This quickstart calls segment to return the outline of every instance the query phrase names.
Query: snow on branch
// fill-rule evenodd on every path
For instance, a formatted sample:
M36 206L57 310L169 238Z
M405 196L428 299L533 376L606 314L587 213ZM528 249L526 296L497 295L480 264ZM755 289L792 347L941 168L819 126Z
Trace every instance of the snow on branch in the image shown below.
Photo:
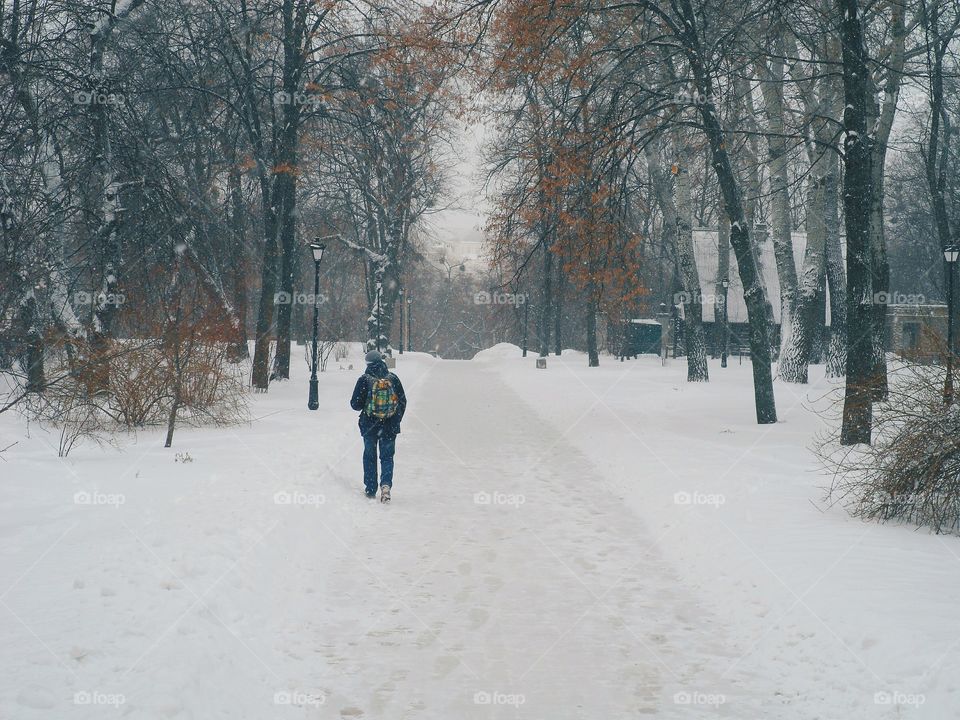
M132 12L143 4L145 0L119 0L114 7L112 11L105 12L103 18L92 26L90 33L95 40L103 40L107 37L118 22L126 18Z
M371 249L354 242L344 237L341 237L342 242L349 248L357 252L364 253L371 262L382 267L386 266L389 262L389 258L385 254L379 253Z

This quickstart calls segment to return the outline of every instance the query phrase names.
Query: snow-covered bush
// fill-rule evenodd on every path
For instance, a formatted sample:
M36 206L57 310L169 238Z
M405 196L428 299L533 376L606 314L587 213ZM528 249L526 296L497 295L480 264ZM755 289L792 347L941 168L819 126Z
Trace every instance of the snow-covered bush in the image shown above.
M64 458L82 439L108 443L116 433L145 427L170 425L171 411L176 411L176 422L190 426L221 426L243 421L247 416L247 391L243 368L232 361L230 343L192 338L188 345L182 338L172 343L168 337L163 340L126 340L113 342L107 361L109 378L106 390L93 393L83 371L83 360L70 363L65 355L48 357L49 375L52 379L42 392L25 394L17 409L30 420L57 429L60 437L58 452ZM85 355L82 343L76 343L81 355Z
M936 533L960 530L960 402L944 403L945 370L942 366L896 363L889 369L889 398L874 405L872 444L840 447L835 436L824 438L818 448L820 456L834 473L828 497L844 504L853 515L869 519L905 521L932 528ZM960 377L953 381L960 390Z

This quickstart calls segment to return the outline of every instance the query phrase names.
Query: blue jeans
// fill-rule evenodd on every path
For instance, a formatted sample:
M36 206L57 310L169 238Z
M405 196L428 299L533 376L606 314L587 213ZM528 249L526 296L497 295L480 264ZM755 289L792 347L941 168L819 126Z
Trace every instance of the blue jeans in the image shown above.
M377 431L373 431L363 436L364 446L363 459L364 481L365 488L368 493L374 493L377 489L377 451L379 445L379 452L381 476L381 485L392 487L396 435L386 435L380 436Z

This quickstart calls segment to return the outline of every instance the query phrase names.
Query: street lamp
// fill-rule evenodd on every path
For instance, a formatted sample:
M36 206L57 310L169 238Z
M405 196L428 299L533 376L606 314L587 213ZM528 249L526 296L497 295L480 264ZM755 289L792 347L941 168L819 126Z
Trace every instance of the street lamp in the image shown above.
M401 288L398 292L399 297L400 311L401 315L400 320L400 334L399 353L401 356L404 352L404 346L405 342L404 335L404 318L405 310L403 289Z
M407 312L406 318L407 322L407 351L412 353L412 321L411 317L413 297L407 296L406 300Z
M309 384L309 392L308 409L317 410L319 406L317 370L318 366L318 328L319 286L319 273L321 261L326 247L318 238L309 245L314 260L315 276L313 304L314 308L311 359L311 376Z
M529 308L530 303L525 301L524 305L523 328L523 336L522 357L526 358L528 350L528 330Z
M382 283L377 289L377 296L376 335L376 349L379 353L380 349L381 328L382 296Z
M944 401L946 405L951 405L953 398L953 357L954 353L953 332L954 302L954 266L960 256L960 247L952 245L945 248L943 252L946 265L948 280L948 326L946 376L944 390Z
M679 335L680 335L681 322L680 313L681 306L675 303L671 305L672 323L673 328L672 339L672 350L673 358L677 357Z
M723 320L721 358L721 368L727 368L727 360L729 329L728 306L728 298L729 280L725 278L721 283L723 290L723 308L722 306Z

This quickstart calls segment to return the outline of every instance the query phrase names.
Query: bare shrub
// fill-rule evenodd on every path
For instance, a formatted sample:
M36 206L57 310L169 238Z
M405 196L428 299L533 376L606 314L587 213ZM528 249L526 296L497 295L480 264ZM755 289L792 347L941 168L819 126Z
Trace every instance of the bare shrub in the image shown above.
M189 354L182 354L180 364L181 370L179 408L181 413L180 420L190 426L212 425L217 426L229 425L244 421L247 416L247 393L244 368L232 359L231 346L227 343L196 343L190 349ZM166 362L172 374L175 365L168 356Z
M43 393L29 393L24 396L17 407L18 411L32 422L38 423L41 427L50 426L58 431L58 457L66 457L81 441L88 440L101 444L110 440L111 428L116 426L102 402L104 395L90 395L85 384L78 382L67 374L59 376L59 381L48 384Z
M167 434L164 447L171 447L177 419L192 424L207 424L222 425L236 422L246 415L246 393L238 367L232 360L231 346L235 331L221 314L207 312L203 286L190 277L181 261L184 257L182 246L175 250L174 271L161 301L163 308L159 330L161 360L170 394L167 416Z
M212 312L202 288L183 267L177 252L167 288L158 301L148 302L143 298L128 311L143 338L111 339L95 348L86 339L71 340L70 353L50 343L45 386L31 391L24 376L5 372L14 384L0 408L15 406L28 419L60 430L59 454L65 457L81 440L110 441L117 432L167 424L166 446L170 447L177 422L193 426L233 424L247 419L247 391L243 367L237 364L231 350L236 331L222 313Z
M127 428L138 428L163 422L166 416L164 408L170 398L169 373L161 355L158 342L153 341L127 341L129 352L117 354L110 363L109 410L117 423Z
M840 446L838 431L822 438L816 449L822 460L834 473L827 497L844 505L853 516L884 521L902 521L932 528L937 533L957 531L960 527L960 408L956 401L948 405L944 400L944 367L897 361L891 365L889 376L889 397L875 404L873 422L874 433L872 445ZM954 384L959 387L960 379L954 377Z
M330 360L332 356L339 360L348 355L348 350L345 344L339 341L325 340L320 340L318 343L318 368L319 372L326 372ZM308 371L311 370L312 341L308 341L305 346L304 355Z

